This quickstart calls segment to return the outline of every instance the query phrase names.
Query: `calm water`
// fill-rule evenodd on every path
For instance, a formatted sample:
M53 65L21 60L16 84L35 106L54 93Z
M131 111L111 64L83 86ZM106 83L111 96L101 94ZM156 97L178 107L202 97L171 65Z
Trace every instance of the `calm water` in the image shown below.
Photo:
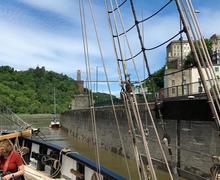
M50 121L50 116L43 115L38 117L36 116L32 117L26 116L21 117L27 122L31 124L35 127L40 127L41 131L45 136L48 142L60 145L60 146L70 148L74 151L76 151L90 159L95 160L95 154L94 147L91 145L83 143L80 142L71 136L69 136L67 132L62 129L55 130L55 129L48 128ZM102 165L125 177L128 177L124 161L122 157L113 153L100 149L100 160ZM130 170L132 177L132 179L137 179L137 172L136 168L135 163L134 161L128 160ZM160 171L156 171L158 179L165 180L166 180L170 179L167 173Z

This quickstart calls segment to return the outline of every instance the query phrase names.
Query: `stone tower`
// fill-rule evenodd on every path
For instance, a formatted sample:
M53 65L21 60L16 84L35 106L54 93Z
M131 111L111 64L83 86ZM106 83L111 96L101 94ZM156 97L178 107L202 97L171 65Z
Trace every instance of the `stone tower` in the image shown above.
M72 99L71 109L73 110L80 109L84 109L89 107L89 103L88 94L87 95L84 91L84 82L85 81L81 80L81 71L79 70L77 70L77 73L76 82L78 86L80 94L79 95L75 95L73 101Z
M79 88L80 95L81 94L85 93L84 92L84 81L81 80L81 71L79 70L77 70L77 81L76 82Z

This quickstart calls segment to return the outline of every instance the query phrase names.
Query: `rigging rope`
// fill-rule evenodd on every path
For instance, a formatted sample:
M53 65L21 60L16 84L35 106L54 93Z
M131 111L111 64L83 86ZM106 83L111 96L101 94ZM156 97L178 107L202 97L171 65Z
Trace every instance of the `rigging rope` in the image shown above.
M153 50L160 47L170 41L177 37L177 36L183 32L185 32L185 30L184 29L180 31L172 37L170 38L166 41L154 47L150 48L146 48L145 50L149 50L147 51Z
M132 57L122 60L123 59L118 59L118 61L128 61L135 58L142 53L142 52L148 50L146 51L150 51L158 48L162 46L175 38L180 34L183 32L185 32L185 30L182 30L180 31L176 34L167 40L160 44L154 47L150 48L145 48L141 50L136 54Z
M124 0L119 6L110 11L108 11L108 13L112 13L122 6L123 4L127 2L127 0Z
M206 64L209 69L209 71L208 76L210 72L210 74L214 84L214 89L211 89L215 92L212 92L218 94L216 95L219 99L220 101L220 89L214 69L213 64L211 60L210 56L208 52L208 50L203 37L200 30L199 25L197 20L193 9L194 9L191 2L187 1L186 1L190 14L192 18L193 23L195 27L196 32L198 40L200 44L201 49L204 56L204 61L206 61ZM219 103L218 101L215 102ZM201 50L199 49L198 49L199 51ZM202 59L203 61L203 58Z
M126 33L127 33L131 30L137 25L140 23L142 23L152 18L162 11L162 10L170 4L173 0L168 1L167 3L154 13L148 17L139 21L137 20L136 20L134 25L133 25L124 32L121 33L117 35L113 35L113 37L115 37L123 35Z
M87 34L87 30L85 20L84 6L83 1L79 0L80 12L81 24L82 28L83 43L84 53L86 66L87 78L91 80L90 62L89 57L88 45ZM96 123L94 107L94 100L93 95L89 90L89 98L91 107L90 108L91 117L93 132L93 137L95 141L95 152L97 167L98 178L100 179L100 161L99 152L98 141L97 134ZM90 87L91 89L91 83L89 83Z
M148 161L152 175L153 179L156 179L156 176L151 159L150 153L146 140L144 136L145 133L144 132L143 127L141 123L141 120L139 112L137 105L137 100L135 96L135 94L133 91L133 96L135 104L136 110L137 108L137 113L138 117L137 121L139 121L141 125L141 128L140 128L143 140L144 146L148 156ZM158 139L159 145L165 161L167 166L168 171L170 175L171 179L173 179L168 163L164 152L163 149L162 145L159 140L160 140L155 124L153 120L152 114L151 114L150 110L146 97L145 93L143 93L144 97L145 103L146 103L146 107L149 113L156 135ZM121 25L125 34L126 39L129 50L131 57L133 57L132 54L132 52L127 37L124 26L123 19L121 14L120 9L118 9L118 13L120 18ZM140 39L141 46L143 49L143 43L142 38L140 34L140 30L138 26L139 25L136 25L138 33L139 41ZM136 75L139 81L141 81L140 80L137 69L133 58L132 60L133 64ZM147 60L146 55L143 51L143 54L148 72L149 76L150 74L148 63ZM135 20L136 22L136 16L132 0L130 0L130 2L133 14ZM141 83L141 88L142 92L144 92L144 90L142 85ZM118 4L117 1L118 0L115 0L115 3Z
M93 23L96 37L97 42L100 54L100 58L102 63L105 75L106 81L107 81L107 85L110 96L111 101L114 115L115 118L118 131L120 140L122 146L122 150L124 157L126 165L126 167L128 171L129 178L131 179L131 176L126 155L125 149L122 137L120 130L118 119L116 114L116 110L114 104L112 95L110 85L108 81L108 77L106 68L104 60L104 58L99 37L97 29L96 21L94 13L92 6L91 0L89 0L89 5L90 11L92 18Z
M219 117L218 112L214 103L215 100L214 99L209 91L207 83L205 81L205 75L207 75L202 70L201 58L198 54L194 44L193 41L196 41L194 30L188 17L187 11L183 10L186 9L183 3L183 1L179 0L175 0L176 2L177 8L179 12L180 16L184 26L186 27L186 34L190 44L192 52L194 53L194 56L198 65L198 71L200 76L206 93L209 100L210 101L208 101L213 115L217 125L219 129L220 127L220 121ZM194 40L191 38L192 36L194 39Z
M157 11L150 16L140 21L137 22L139 23L141 23L145 22L145 21L150 19L159 13L173 1L174 0L171 0L169 1Z
M150 166L150 169L153 179L156 179L156 175L153 168L153 164L152 163L150 154L146 140L144 136L143 126L141 124L141 129L139 130L141 130L142 138L144 145L144 149L145 147L146 155L149 157L147 158ZM118 9L119 17L121 24L122 27L124 32L125 32L125 36L126 40L130 55L132 56L130 57L133 57L132 54L129 42L128 41L125 30L124 25L120 11L120 9ZM135 72L140 82L140 80L139 75L138 75L136 66L133 59L132 60ZM136 109L135 111L138 110L136 97L135 96L133 92L133 98L135 99L133 99L135 103L135 109ZM137 124L138 123L142 124L141 123L140 116L139 112L137 111L137 117L139 117L135 120L137 120ZM150 116L155 130L156 128L156 127L152 119L152 117L151 112L150 114ZM150 111L148 103L146 103L146 107L150 113ZM159 141L159 143L163 154L163 151L161 143ZM146 94L143 94L145 99L145 102L147 102L146 96L144 95ZM143 89L142 84L141 86L142 92L144 92ZM116 4L119 4L116 2L115 0ZM156 131L155 131L157 135L158 135ZM156 137L159 138L159 136ZM115 17L114 19L116 19ZM113 14L114 16L114 13Z

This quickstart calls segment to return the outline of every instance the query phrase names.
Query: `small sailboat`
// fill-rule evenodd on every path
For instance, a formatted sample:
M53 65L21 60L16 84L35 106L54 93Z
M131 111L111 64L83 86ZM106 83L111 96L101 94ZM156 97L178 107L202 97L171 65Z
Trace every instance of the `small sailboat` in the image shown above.
M56 100L55 87L54 88L54 111L52 117L52 119L49 126L51 128L60 128L61 126L60 122L57 117L56 110Z

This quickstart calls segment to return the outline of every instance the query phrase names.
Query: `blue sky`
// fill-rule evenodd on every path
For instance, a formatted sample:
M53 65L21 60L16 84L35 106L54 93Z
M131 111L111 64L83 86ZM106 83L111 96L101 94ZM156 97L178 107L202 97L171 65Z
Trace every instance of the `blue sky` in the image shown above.
M85 67L81 34L78 0L0 0L0 65L8 65L13 67L18 70L25 70L39 66L45 66L46 69L65 74L75 79L77 69L81 69L83 74L83 78L85 78ZM144 24L145 47L149 48L159 44L175 34L179 28L179 20L174 1L170 6L157 16ZM118 80L115 58L114 55L105 12L104 1L96 0L92 0L94 9L104 57L107 67L108 75L110 80ZM220 34L220 27L219 23L220 11L220 0L214 0L206 1L202 0L192 0L194 5L200 12L198 16L201 26L202 31L205 37L209 37L214 33ZM99 72L99 78L104 80L103 71L101 65L100 57L97 45L87 1L85 1L86 15L88 21L87 26L89 30L88 34L89 40L89 50L91 58L91 71L93 75L92 79L95 79L96 66L98 66ZM134 0L139 20L141 17L142 6L144 17L149 16L169 0ZM166 49L166 45L154 51L147 52L150 67L152 72L162 67L165 63ZM128 1L122 9L121 8L126 28L133 24L133 20L130 16L130 9ZM134 55L138 50L139 46L137 35L133 29L129 34L129 40L131 44ZM142 79L144 73L142 61L140 57L136 62L140 75ZM99 91L106 91L106 85L99 83ZM137 80L134 75L132 80ZM113 85L113 91L117 90ZM129 56L125 49L126 56Z

